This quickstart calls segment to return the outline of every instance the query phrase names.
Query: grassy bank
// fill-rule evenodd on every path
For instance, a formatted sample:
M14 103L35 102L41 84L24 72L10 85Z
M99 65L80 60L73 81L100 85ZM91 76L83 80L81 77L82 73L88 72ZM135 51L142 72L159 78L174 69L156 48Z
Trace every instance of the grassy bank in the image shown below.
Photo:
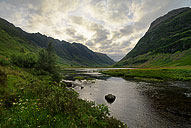
M63 84L61 85L53 81L49 75L36 75L36 69L28 69L20 68L12 66L0 66L0 127L4 128L13 127L17 128L22 127L60 127L67 128L94 128L109 128L126 127L119 121L113 118L108 117L109 113L108 109L105 105L100 105L96 106L93 102L89 102L79 99L78 100L78 95L75 91L66 88Z
M104 71L101 73L107 74L112 76L128 78L131 78L143 80L160 81L170 80L185 81L191 81L191 67L187 67L189 66L185 67L178 67L156 68L138 69L124 69L112 70Z

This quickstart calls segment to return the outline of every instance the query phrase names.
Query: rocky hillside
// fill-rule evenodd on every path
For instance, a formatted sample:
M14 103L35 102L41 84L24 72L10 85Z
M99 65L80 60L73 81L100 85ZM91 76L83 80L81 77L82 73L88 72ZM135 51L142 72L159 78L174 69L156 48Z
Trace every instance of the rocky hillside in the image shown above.
M70 66L92 66L96 67L107 66L111 65L115 62L105 54L99 53L94 52L83 45L78 43L70 43L65 41L61 41L50 37L48 37L39 33L35 33L31 34L24 31L20 28L16 27L12 24L5 20L0 18L0 55L4 55L8 56L12 53L17 52L22 48L33 52L37 52L39 48L46 48L48 44L48 43L52 42L53 45L57 55L59 59L59 63Z
M149 29L146 33L139 41L133 50L128 53L121 61L114 65L117 67L125 66L132 67L141 67L160 66L164 66L191 65L191 59L187 59L191 57L190 53L191 49L191 9L189 8L181 8L172 11L165 15L155 20L151 25Z

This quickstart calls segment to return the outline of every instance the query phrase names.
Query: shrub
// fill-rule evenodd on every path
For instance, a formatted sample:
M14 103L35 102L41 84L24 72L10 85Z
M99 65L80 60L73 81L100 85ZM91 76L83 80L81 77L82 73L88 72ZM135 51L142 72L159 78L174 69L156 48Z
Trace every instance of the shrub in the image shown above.
M37 61L37 58L35 54L31 53L20 53L16 55L12 55L11 58L11 62L12 64L17 66L20 67L28 68L32 68L36 65Z
M4 66L8 66L10 63L8 59L4 58L0 58L0 65Z
M0 70L0 84L5 84L7 77L6 73Z

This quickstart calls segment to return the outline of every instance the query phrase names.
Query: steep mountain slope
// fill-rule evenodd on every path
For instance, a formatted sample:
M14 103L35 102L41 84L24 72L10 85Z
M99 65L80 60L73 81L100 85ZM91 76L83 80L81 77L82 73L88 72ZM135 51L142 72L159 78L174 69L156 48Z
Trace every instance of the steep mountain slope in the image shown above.
M191 43L191 9L189 8L181 8L172 11L165 15L155 20L151 25L149 29L146 34L142 37L133 50L128 53L121 61L114 65L117 66L130 66L134 67L141 66L143 67L148 66L166 66L187 65L191 65L191 59L184 59L191 57L190 53Z
M0 50L1 48L0 54L9 56L12 53L18 51L22 48L24 48L29 51L36 52L37 52L39 48L46 48L49 42L52 42L60 63L71 66L107 66L111 65L115 62L114 61L106 55L104 54L94 52L83 45L78 43L70 43L65 41L61 41L50 37L48 37L39 33L35 33L31 34L26 32L3 19L0 18Z

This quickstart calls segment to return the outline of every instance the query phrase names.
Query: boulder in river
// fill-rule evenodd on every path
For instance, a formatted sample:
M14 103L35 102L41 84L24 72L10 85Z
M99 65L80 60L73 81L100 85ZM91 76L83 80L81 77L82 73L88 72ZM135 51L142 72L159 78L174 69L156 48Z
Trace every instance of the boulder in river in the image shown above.
M116 97L115 95L109 94L105 96L106 101L109 103L113 103L115 101Z

